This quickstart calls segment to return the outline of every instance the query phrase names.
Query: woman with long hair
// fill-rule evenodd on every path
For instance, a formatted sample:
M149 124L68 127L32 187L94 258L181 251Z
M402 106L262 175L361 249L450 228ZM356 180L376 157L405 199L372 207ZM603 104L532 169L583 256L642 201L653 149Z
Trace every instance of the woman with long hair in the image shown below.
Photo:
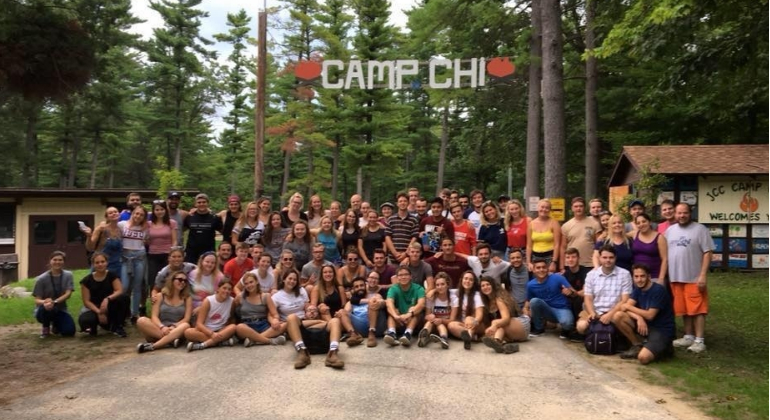
M307 223L306 221L301 220L293 224L290 234L286 237L286 241L283 245L283 250L291 250L294 255L294 265L296 269L301 271L305 264L309 263L311 256L311 238Z
M485 306L486 328L483 343L497 352L507 354L519 351L518 345L512 342L528 340L530 325L530 318L520 314L518 306L513 300L509 292L505 291L497 280L485 276L480 279L480 292Z
M360 235L360 228L357 214L354 210L350 209L345 212L342 226L340 226L340 243L342 248L343 256L351 247L357 250L358 242Z
M339 310L342 309L347 301L344 288L338 282L334 266L326 264L321 269L320 281L317 287L314 287L311 292L310 301L312 306L317 306L322 319L329 320L336 315Z
M507 205L504 220L504 227L506 232L507 242L507 249L505 259L507 260L511 250L516 249L522 250L522 254L526 254L527 238L527 227L529 219L524 212L522 203L517 199L511 199Z
M300 193L296 192L290 197L287 208L280 212L282 220L282 227L286 228L290 228L297 222L301 220L307 222L308 218L306 214L301 211L304 203L304 198Z
M72 272L64 269L66 254L61 251L54 251L49 258L49 270L40 275L36 278L32 295L35 301L34 317L42 324L41 338L46 338L52 333L58 332L63 336L73 336L75 332L74 322L67 309L67 301L74 290L74 277Z
M451 319L448 328L449 332L455 337L461 339L464 343L464 348L470 351L472 341L479 335L483 334L485 328L483 323L484 309L484 304L481 298L477 278L472 271L467 271L463 273L457 292L459 310L458 315L455 319Z
M156 350L170 346L177 348L184 333L190 326L190 322L192 315L192 298L187 275L182 271L172 271L168 275L159 297L158 303L152 305L152 312L150 317L141 317L137 322L137 328L146 340L137 346L137 352L142 353Z
M122 238L122 263L121 278L123 289L123 293L127 295L131 293L131 321L134 325L139 318L140 307L144 313L144 303L141 299L145 281L146 253L145 247L148 229L147 211L143 206L139 205L132 210L129 220L118 222Z
M246 243L250 245L259 243L265 229L265 225L259 218L259 206L257 202L249 202L245 210L235 224L232 231L232 244L236 246L241 243Z
M561 229L558 221L551 217L551 204L549 200L545 199L541 199L538 203L538 216L530 221L527 231L527 252L526 257L528 270L532 272L533 268L532 260L537 259L543 259L547 261L550 272L557 272L558 262L560 257Z
M357 249L366 267L370 269L374 267L373 259L375 249L386 249L386 245L385 240L386 236L385 229L379 222L378 213L374 210L369 210L365 216L368 223L362 228L358 242Z
M333 223L335 230L338 230L341 225L340 220L339 220L342 213L342 204L338 201L331 201L329 208L329 216Z
M224 276L218 267L217 257L214 252L208 251L201 255L198 262L197 268L191 272L188 277L189 278L193 301L193 315L197 314L200 307L206 298L214 294L217 290L220 283L222 283Z
M665 278L667 273L668 255L667 242L665 237L652 228L651 219L648 214L642 213L635 218L637 230L632 242L633 256L633 264L643 264L650 268L649 273L653 281L665 286Z
M268 225L270 221L271 207L271 198L263 196L256 200L258 208L258 217L259 221L263 223L264 227Z
M146 283L142 289L142 303L146 302L148 296L147 292L152 289L157 276L160 271L167 263L172 248L176 248L177 240L177 228L176 221L170 218L166 200L155 200L152 204L152 219L149 223L147 234L148 253L147 258L147 272ZM143 317L146 315L142 305L140 305L140 313Z
M330 216L322 216L320 222L320 227L316 229L311 229L311 234L315 239L316 242L324 245L324 259L331 262L337 266L342 265L342 258L339 251L339 240L338 231L334 227L334 222Z
M615 265L630 271L633 264L634 255L632 249L632 243L630 239L626 234L625 229L625 225L622 219L619 215L614 215L610 217L608 234L605 239L597 241L594 248L593 259L594 268L598 268L600 264L599 258L600 250L605 244L611 244L615 251L616 260Z
M118 225L120 213L116 207L108 207L105 211L105 220L101 222L92 230L87 227L81 229L86 236L86 249L90 251L98 251L104 253L108 259L108 270L112 272L117 276L121 276L122 258L122 237L120 229Z
M600 229L596 232L596 236L595 240L597 241L606 239L609 233L609 220L612 215L613 214L609 211L604 210L599 213Z
M444 350L449 348L448 337L448 325L457 317L459 310L459 303L457 295L451 293L449 290L450 279L448 274L444 272L439 272L435 277L435 288L426 294L426 309L425 324L418 336L418 347L424 347L430 342L439 342ZM433 334L435 329L437 334Z
M243 286L243 292L235 297L236 318L240 321L236 326L236 335L244 341L244 346L249 347L255 344L260 345L269 344L282 346L286 341L282 334L286 328L281 328L276 307L269 292L263 292L256 275L252 272L246 272L242 278Z
M272 257L273 261L278 260L283 249L283 244L291 229L283 227L281 215L279 212L272 212L270 215L269 222L261 239L264 246L264 251Z
M309 305L310 300L305 288L301 287L299 281L299 273L295 270L284 272L280 279L278 285L279 291L272 296L272 298L277 310L282 329L285 330L287 317L293 314L297 316L302 320L305 316L305 310Z
M197 350L201 350L218 345L231 346L235 344L234 336L236 329L236 325L231 323L233 298L231 297L232 285L228 282L220 282L216 289L216 293L205 298L200 306L195 327L185 329L184 336L189 342L187 346L188 352Z
M128 303L128 297L122 293L122 284L119 277L107 269L108 263L106 255L100 252L95 252L92 257L92 263L93 271L83 278L80 283L83 306L78 321L82 331L96 337L99 326L122 338L128 336L123 328L123 324Z
M488 201L482 204L480 218L481 225L478 234L478 241L482 241L487 243L491 246L492 255L496 257L503 258L506 252L507 244L507 238L506 233L499 209L496 203L492 201Z
M309 208L306 213L308 219L307 221L310 229L315 229L320 227L320 223L321 219L326 213L324 207L323 202L320 196L316 194L310 197L310 204Z

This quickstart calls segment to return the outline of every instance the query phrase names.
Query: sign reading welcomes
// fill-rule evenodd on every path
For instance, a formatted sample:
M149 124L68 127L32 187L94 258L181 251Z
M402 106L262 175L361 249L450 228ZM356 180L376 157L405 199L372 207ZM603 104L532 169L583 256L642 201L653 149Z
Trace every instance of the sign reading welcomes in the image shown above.
M374 61L351 60L346 63L340 60L300 61L295 67L294 72L301 85L316 84L319 80L322 87L328 89L369 89L380 88L397 89L410 88L415 89L423 87L419 75L422 70L427 70L427 87L434 89L443 89L486 86L488 78L492 82L506 82L512 79L516 67L507 56L488 59L484 58L460 59L433 59L426 63L415 59Z
M749 224L766 223L770 222L770 216L768 208L768 184L767 179L734 178L722 180L707 179L700 176L699 183L698 201L699 205L698 214L700 223L742 223Z

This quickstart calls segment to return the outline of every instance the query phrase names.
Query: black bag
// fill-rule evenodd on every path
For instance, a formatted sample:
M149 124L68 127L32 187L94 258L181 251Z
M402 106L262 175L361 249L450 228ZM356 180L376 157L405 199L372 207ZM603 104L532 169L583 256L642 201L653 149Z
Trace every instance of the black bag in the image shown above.
M590 354L607 355L611 355L617 353L617 341L615 335L615 326L611 323L606 325L595 319L590 325L584 343L586 349Z
M305 328L303 325L300 329L302 339L307 349L310 354L326 354L329 350L330 343L329 332L324 328Z

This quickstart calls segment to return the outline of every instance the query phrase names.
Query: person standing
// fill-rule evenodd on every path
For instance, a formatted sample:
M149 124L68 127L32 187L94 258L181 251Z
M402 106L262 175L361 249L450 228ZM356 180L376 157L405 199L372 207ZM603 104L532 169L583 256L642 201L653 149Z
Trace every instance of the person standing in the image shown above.
M176 222L177 229L176 240L176 246L181 247L183 244L183 237L184 221L188 215L187 211L179 209L179 206L181 198L181 193L174 191L170 191L167 195L167 204L169 217Z
M228 208L219 212L217 216L222 220L223 226L222 230L223 242L232 243L232 233L236 223L243 213L240 197L237 195L230 195L228 198Z
M579 264L584 267L593 267L592 252L594 246L596 233L601 229L601 224L591 217L586 217L585 210L585 200L581 197L576 197L572 199L571 208L573 214L573 218L563 224L561 228L561 250L560 255L564 255L567 248L576 248L579 252L580 257ZM564 258L560 258L560 268L563 273L566 267Z
M664 234L668 228L672 225L677 223L676 219L675 208L675 204L673 200L667 199L661 203L660 208L660 213L663 220L658 224L657 229L658 233Z
M704 335L705 325L705 318L708 313L709 303L707 288L707 275L711 260L711 256L715 247L712 239L707 228L701 224L691 221L691 207L685 203L680 203L675 207L677 224L671 226L667 229L665 234L668 246L668 259L669 269L668 273L672 290L675 315L683 317L684 329L684 336L672 342L675 347L686 348L689 352L700 353L706 350Z
M142 290L145 286L146 252L145 245L149 228L147 220L147 210L142 206L136 206L133 211L129 220L118 222L118 226L121 232L122 240L122 267L120 275L123 293L131 298L131 321L134 325L138 319L140 313L146 313L144 306L145 302L142 298Z
M189 230L185 253L185 262L196 263L203 253L215 250L215 239L216 231L223 231L223 225L222 220L211 212L209 208L209 197L202 193L195 196L196 211L185 218L183 223L185 228Z
M397 203L398 211L388 219L388 226L386 229L386 244L387 248L390 252L394 262L399 262L407 257L407 250L410 244L417 241L419 230L419 220L408 213L409 198L404 192L397 195Z
M126 209L121 211L119 217L119 221L128 221L130 218L133 211L137 206L141 206L142 199L140 193L132 192L127 195Z

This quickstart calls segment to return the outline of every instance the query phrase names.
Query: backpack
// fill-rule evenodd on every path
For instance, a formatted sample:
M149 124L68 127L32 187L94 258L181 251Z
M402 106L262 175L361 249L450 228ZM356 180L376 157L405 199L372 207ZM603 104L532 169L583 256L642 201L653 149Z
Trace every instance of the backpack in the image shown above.
M598 320L594 320L590 325L584 343L586 349L590 354L609 355L615 354L617 351L617 340L615 336L615 327L612 323L605 325Z

